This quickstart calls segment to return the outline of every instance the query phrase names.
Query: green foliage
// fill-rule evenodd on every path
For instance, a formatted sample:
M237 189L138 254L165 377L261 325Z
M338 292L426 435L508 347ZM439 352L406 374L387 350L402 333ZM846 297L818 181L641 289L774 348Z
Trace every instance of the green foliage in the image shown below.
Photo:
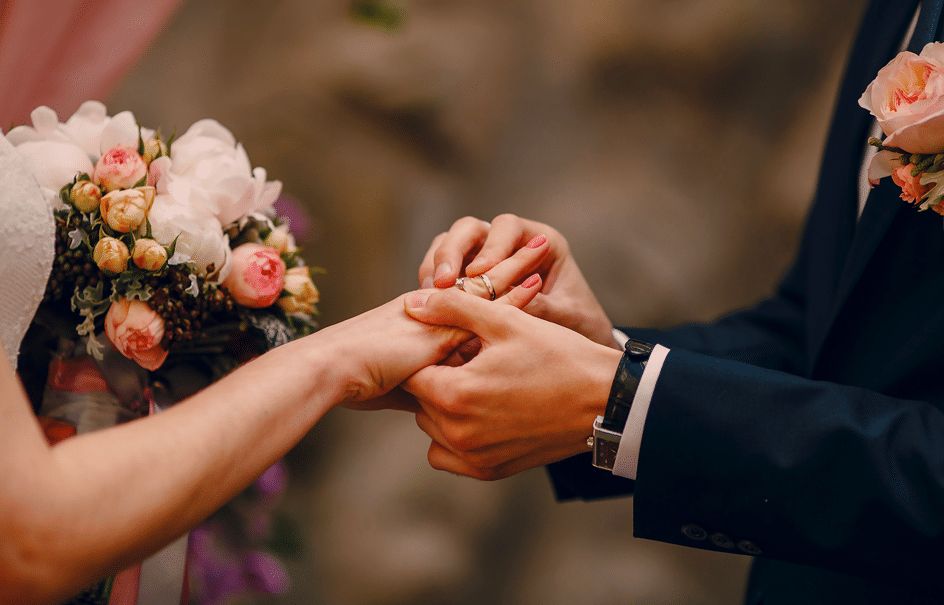
M402 7L384 0L353 0L350 5L350 12L352 19L388 31L395 31L401 29L404 24L406 10Z

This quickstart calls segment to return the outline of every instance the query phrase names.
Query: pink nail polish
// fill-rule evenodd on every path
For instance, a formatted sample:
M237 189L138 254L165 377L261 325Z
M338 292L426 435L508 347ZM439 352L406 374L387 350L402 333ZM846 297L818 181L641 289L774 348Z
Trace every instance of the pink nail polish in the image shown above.
M525 280L521 285L524 288L530 288L536 286L540 281L540 276L537 274L533 274Z
M545 235L542 234L535 237L526 244L526 247L531 249L536 248L544 244L547 240Z

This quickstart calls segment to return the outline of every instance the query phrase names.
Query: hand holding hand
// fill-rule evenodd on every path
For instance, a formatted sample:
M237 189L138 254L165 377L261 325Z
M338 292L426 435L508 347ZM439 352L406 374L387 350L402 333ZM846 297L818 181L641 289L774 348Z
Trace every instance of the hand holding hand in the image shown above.
M494 284L497 280L506 287L519 283L530 273L536 271L545 279L542 291L525 309L530 314L576 331L596 342L615 348L619 348L612 335L612 324L599 304L572 256L565 238L552 227L509 214L497 216L491 223L468 216L455 222L449 232L441 234L434 240L419 269L419 278L424 287L450 287L462 273L469 277L487 274ZM520 262L517 252L529 246L548 248L547 254L534 266Z
M404 389L416 396L422 408L416 414L417 425L433 439L427 456L432 467L481 479L496 479L584 452L594 418L602 413L622 353L589 340L573 331L529 315L507 305L495 305L452 289L441 291L421 291L405 300L407 312L417 319L435 325L449 325L479 335L482 345L481 352L467 363L458 367L432 366L419 371L404 383Z
M364 410L385 409L418 410L414 398L396 387L408 377L423 367L442 362L457 364L464 360L463 351L469 348L469 342L475 335L458 328L421 323L409 317L403 309L415 299L425 299L432 291L410 292L391 302L341 323L323 329L315 335L327 350L332 350L342 376L343 404L347 408ZM495 306L511 306L520 308L528 304L540 289L541 279L536 275L496 299ZM518 256L543 255L546 251L531 249ZM455 290L459 295L470 300L481 300L475 296ZM477 350L479 345L473 344L471 348Z

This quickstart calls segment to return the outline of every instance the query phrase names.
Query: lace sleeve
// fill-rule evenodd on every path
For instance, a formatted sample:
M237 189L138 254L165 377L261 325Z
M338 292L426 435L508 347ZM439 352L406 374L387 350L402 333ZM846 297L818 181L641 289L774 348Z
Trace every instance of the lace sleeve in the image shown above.
M0 341L15 370L20 343L42 299L55 254L55 225L51 206L44 197L35 179L17 155L15 148L0 133L0 222Z

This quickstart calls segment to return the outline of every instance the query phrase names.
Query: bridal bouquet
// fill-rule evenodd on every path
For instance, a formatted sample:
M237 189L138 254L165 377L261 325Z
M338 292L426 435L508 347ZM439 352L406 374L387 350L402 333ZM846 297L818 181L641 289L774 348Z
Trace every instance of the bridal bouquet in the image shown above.
M873 113L886 137L884 141L870 138L869 143L879 149L868 168L869 182L875 186L881 178L890 176L902 190L901 198L923 210L931 209L944 216L944 134L944 43L935 42L926 45L919 55L909 52L902 52L878 72L877 76L860 98L859 105Z
M158 370L172 351L207 345L209 335L219 336L221 323L228 330L241 323L265 331L274 345L311 330L318 292L287 228L275 215L272 207L282 190L279 181L267 181L264 168L252 168L245 152L228 130L213 120L198 121L177 139L137 125L130 111L109 117L101 103L87 102L63 125L52 110L42 107L32 113L33 126L12 128L7 137L20 151L57 210L56 258L45 301L54 304L65 300L80 319L75 328L77 337L84 337L88 353L100 360L108 344L145 369Z
M47 367L37 412L49 440L54 441L156 412L209 384L251 357L313 330L318 292L286 222L278 217L273 205L281 193L281 183L267 180L266 170L252 167L243 148L228 130L214 120L197 121L179 138L140 126L129 111L109 116L101 103L87 102L63 124L50 108L40 107L32 112L32 126L15 127L5 136L16 148L53 207L56 222L55 257L44 298L24 346L32 360L23 370ZM271 518L271 492L253 487L216 517L226 519L232 544L223 557L248 587L267 588L252 580L260 561L278 569L257 517ZM90 602L108 602L107 582L82 597ZM208 548L194 546L198 561L208 570ZM208 544L205 529L199 543ZM199 584L200 572L190 575Z

